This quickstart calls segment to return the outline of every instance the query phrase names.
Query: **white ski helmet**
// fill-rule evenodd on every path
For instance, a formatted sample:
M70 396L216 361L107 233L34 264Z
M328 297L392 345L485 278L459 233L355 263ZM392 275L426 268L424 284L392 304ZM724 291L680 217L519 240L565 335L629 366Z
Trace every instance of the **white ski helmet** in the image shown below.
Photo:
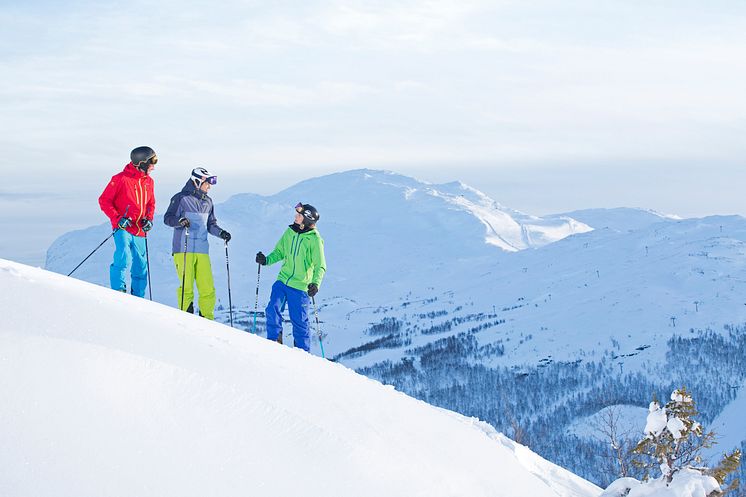
M211 185L217 184L217 176L209 173L204 167L198 167L192 170L191 177L192 181L193 181L198 189L201 186L203 182L207 181Z

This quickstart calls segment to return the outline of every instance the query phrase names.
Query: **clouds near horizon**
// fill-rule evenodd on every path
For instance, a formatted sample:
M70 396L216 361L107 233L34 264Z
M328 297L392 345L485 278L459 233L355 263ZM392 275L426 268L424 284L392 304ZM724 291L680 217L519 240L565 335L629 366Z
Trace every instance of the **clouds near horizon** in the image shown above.
M314 165L328 170L346 167L433 164L506 164L621 164L627 161L693 161L730 163L746 153L746 97L746 6L741 2L637 1L618 3L571 0L566 2L468 1L228 1L94 2L81 0L4 5L0 11L2 28L0 98L4 111L0 139L6 165L24 161L32 171L89 170L124 156L132 146L149 143L172 162L213 161L225 170L252 167L291 171Z

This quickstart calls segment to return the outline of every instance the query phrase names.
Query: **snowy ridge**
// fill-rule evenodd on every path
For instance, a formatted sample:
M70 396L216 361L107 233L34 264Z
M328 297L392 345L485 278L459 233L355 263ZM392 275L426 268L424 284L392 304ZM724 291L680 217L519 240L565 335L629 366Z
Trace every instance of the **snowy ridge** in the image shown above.
M569 217L591 226L595 229L609 228L615 231L623 232L632 231L648 227L653 224L668 221L674 221L681 220L680 216L659 213L653 210L638 208L613 208L609 209L587 209L547 216L548 219Z
M433 496L596 496L601 490L503 438L483 423L432 407L356 374L344 367L173 309L38 269L0 260L0 305L7 311L0 326L0 376L14 380L0 383L1 494L48 496L288 495ZM37 312L42 301L45 313Z

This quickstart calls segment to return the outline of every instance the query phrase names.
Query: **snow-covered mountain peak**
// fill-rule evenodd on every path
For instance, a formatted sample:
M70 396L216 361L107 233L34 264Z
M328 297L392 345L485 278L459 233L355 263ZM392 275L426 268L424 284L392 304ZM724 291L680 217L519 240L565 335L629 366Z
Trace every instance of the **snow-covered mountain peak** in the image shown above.
M572 234L589 231L590 227L567 216L547 220L507 208L477 189L458 181L442 184L432 184L390 171L365 169L359 169L306 180L277 194L276 199L291 199L301 196L318 207L323 204L324 209L333 208L334 219L343 219L343 213L352 212L354 218L359 219L361 214L371 213L372 217L363 220L384 223L387 228L397 229L396 224L419 225L438 233L438 238L447 238L451 236L470 238L481 230L481 242L510 252L543 246Z

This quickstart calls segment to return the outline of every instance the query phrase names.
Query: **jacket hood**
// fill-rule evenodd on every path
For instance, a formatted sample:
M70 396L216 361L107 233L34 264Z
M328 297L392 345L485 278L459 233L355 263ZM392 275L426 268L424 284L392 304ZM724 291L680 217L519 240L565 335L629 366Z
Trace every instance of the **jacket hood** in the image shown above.
M182 193L189 194L190 194L194 193L197 189L194 183L190 178L186 183L182 189Z
M193 181L190 178L186 183L182 189L182 193L186 195L192 195L200 199L204 200L210 198L208 194L202 191L196 187Z
M143 172L139 169L134 166L132 162L131 162L124 166L123 172L127 175L132 177L139 178L149 176Z

